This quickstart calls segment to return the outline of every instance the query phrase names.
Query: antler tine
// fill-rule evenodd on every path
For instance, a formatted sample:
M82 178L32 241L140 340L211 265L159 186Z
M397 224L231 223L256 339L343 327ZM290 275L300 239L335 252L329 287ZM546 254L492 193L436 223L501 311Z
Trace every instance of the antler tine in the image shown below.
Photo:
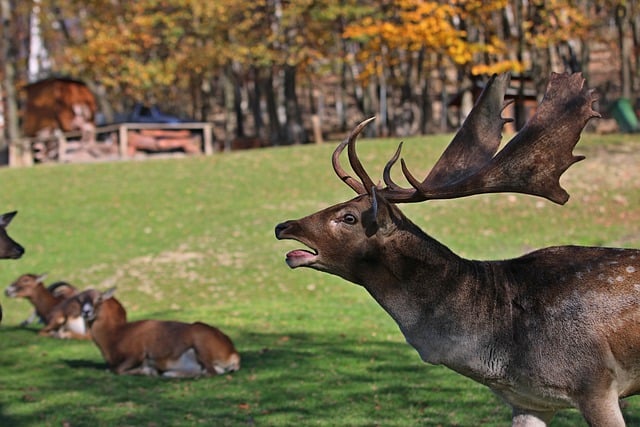
M392 179L390 173L392 167L398 160L402 147L402 143L400 143L395 153L385 166L383 174L384 181L387 187L378 191L387 199L396 203L405 202L403 203L423 201L427 199L419 189L421 184L408 170L404 159L401 159L401 167L405 177L413 188L403 188L396 184Z
M355 128L350 137L348 145L348 156L351 167L360 179L367 193L369 192L371 188L375 186L375 184L366 171L357 156L355 145L356 140L358 135L366 125L376 118L372 117L362 122Z
M348 137L339 144L334 151L332 155L332 163L334 170L340 179L342 180L358 194L368 194L371 188L374 184L357 157L355 150L355 142L358 136L361 132L375 117L371 117L358 124L351 132ZM346 146L348 146L348 153L350 164L357 176L361 179L362 183L357 180L344 171L339 160L340 155Z
M403 144L403 142L400 142L394 154L391 158L386 164L384 168L383 175L383 179L385 183L389 189L401 189L391 178L390 172L392 168L397 161L400 155Z

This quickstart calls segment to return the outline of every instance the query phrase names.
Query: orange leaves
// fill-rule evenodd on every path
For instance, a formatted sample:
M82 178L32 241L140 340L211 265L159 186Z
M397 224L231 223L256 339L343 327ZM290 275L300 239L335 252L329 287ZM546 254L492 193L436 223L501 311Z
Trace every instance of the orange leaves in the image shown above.
M65 47L63 57L55 57L56 62L64 65L64 72L102 82L106 87L136 96L163 96L162 91L184 92L189 83L210 80L232 67L236 70L290 66L298 67L299 75L312 80L316 74L336 71L346 64L356 79L392 77L394 84L403 79L415 79L408 70L419 70L420 76L429 76L430 71L452 66L463 74L492 73L498 71L523 71L523 65L514 58L531 58L528 52L584 36L592 24L575 3L568 0L531 0L525 3L505 0L387 0L380 2L356 0L305 0L295 1L267 0L240 1L236 0L154 0L94 2L75 1L57 2L67 16L80 17L77 43Z
M374 44L378 49L383 45L393 49L399 48L418 49L424 47L436 50L445 50L448 41L461 40L465 35L464 31L455 28L451 23L455 8L449 5L443 5L436 2L426 2L411 0L398 0L394 11L385 15L364 17L360 23L352 23L347 26L343 34L344 37Z
M560 43L575 38L583 38L588 36L588 32L593 22L583 11L571 4L573 3L566 0L539 0L534 3L539 7L536 10L537 14L535 26L531 19L526 23L527 33L527 38L531 40L532 45L539 48Z
M71 74L90 76L104 85L110 90L115 90L139 100L156 97L164 97L168 88L176 88L189 83L192 73L204 72L226 62L229 57L235 53L232 46L224 41L225 29L222 25L229 22L224 12L228 2L197 2L193 0L142 0L135 2L101 2L88 4L83 11L86 17L82 22L84 42L65 48L65 63Z
M498 74L508 72L512 72L521 73L524 71L524 67L522 63L518 61L514 60L499 60L501 61L496 61L489 64L479 64L471 66L471 73L474 75L480 75L484 74L487 75Z
M489 36L477 41L470 39L464 20L472 16L477 20L487 19L506 4L506 0L486 1L454 1L446 3L434 1L406 0L397 0L384 12L373 13L356 23L350 23L343 33L344 37L362 43L362 48L357 59L365 64L362 78L366 78L372 74L380 72L381 64L392 65L397 61L396 57L403 52L422 52L433 54L460 66L481 62L485 55L500 55L506 51L504 43L494 37Z

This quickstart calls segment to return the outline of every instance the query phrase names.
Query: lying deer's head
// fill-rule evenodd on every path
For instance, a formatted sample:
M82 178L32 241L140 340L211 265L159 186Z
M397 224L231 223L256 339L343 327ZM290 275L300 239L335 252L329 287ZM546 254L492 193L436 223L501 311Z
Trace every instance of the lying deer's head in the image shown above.
M23 274L5 289L5 295L9 297L18 298L22 297L27 298L36 296L38 293L38 287L43 287L45 278L48 277L46 273L40 275L30 274Z
M73 297L78 301L78 304L81 308L82 317L86 320L88 324L92 324L98 316L101 308L104 301L113 298L116 288L114 287L102 292L92 289L88 289L80 293Z

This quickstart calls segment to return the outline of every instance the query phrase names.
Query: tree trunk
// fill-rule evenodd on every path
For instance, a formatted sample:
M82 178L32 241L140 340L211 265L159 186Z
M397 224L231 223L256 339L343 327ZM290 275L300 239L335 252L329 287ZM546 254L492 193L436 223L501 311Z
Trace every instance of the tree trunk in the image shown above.
M515 19L517 27L517 50L516 54L519 62L522 64L525 50L524 19L524 11L522 2L516 0L515 5ZM524 102L525 76L522 72L520 78L520 84L518 85L514 108L515 114L515 129L520 130L524 125L526 121Z
M365 96L364 91L359 81L359 77L360 75L357 64L353 61L349 65L349 70L351 73L354 94L354 98L357 108L366 116L367 114ZM347 43L347 47L351 57L357 57L357 49L355 43Z
M264 138L263 132L264 124L262 115L261 102L262 95L261 86L259 83L259 69L255 66L251 68L251 72L253 79L253 94L250 98L250 106L253 118L255 130L255 136L260 138Z
M441 112L440 122L439 127L439 132L443 133L447 132L448 128L448 106L447 83L447 78L445 66L443 64L442 58L439 58L438 62L438 66L440 81L441 88L440 92Z
M379 110L378 86L373 78L372 78L368 84L364 99L364 117L373 117ZM378 118L373 124L373 126L367 126L364 130L364 135L368 137L374 137L379 135L379 131L383 125Z
M426 52L423 47L418 54L416 77L416 87L421 87L418 93L419 99L418 101L419 105L419 132L422 134L427 134L432 121L433 113L431 94L429 88L428 72L425 70Z
M227 72L223 74L222 79L223 90L224 96L225 126L224 149L226 151L230 151L232 146L233 140L235 137L234 115L235 99L235 93L232 80L229 75L230 73L227 69Z
M285 140L283 133L282 127L280 123L278 115L276 94L273 85L273 75L271 69L264 69L264 75L259 75L259 80L260 92L264 94L268 117L269 133L269 139L272 145L281 145Z
M91 81L86 81L87 86L94 95L97 103L99 107L99 110L102 114L104 123L113 123L115 120L115 114L112 106L108 99L108 95L104 86L98 83Z
M631 55L634 60L634 63L631 68L635 70L632 76L632 87L637 95L640 90L640 6L638 0L631 0L629 4L629 14L633 46L631 51L636 53ZM640 102L640 94L637 99L637 102ZM639 104L637 108L640 108Z
M634 17L629 17L630 8L628 4L625 6L621 5L617 5L615 10L616 16L616 24L618 31L618 41L621 54L621 68L620 72L622 95L623 98L631 99L632 95L632 80L631 63L632 47L628 36L629 22Z
M303 124L302 112L301 112L297 97L296 83L297 71L297 67L287 64L284 67L284 90L285 104L286 120L287 138L288 142L296 144L302 143L308 141L308 136Z
M246 135L244 123L244 117L242 107L242 87L236 73L230 69L230 79L233 85L233 106L236 124L236 138L244 138ZM235 69L237 64L234 64Z
M336 89L337 90L335 98L335 106L337 119L339 124L338 127L341 132L347 131L347 125L348 121L347 114L346 96L345 95L347 92L347 67L344 61L340 65L340 83Z
M6 102L5 121L5 136L4 145L9 147L9 166L29 166L33 164L33 159L29 140L20 138L17 97L15 91L15 75L16 71L15 66L17 62L17 53L16 44L20 41L14 41L17 32L14 26L16 22L13 15L13 9L10 0L0 0L0 13L2 20L2 37L1 35L2 49L1 58L3 62L3 70L4 74L3 87Z

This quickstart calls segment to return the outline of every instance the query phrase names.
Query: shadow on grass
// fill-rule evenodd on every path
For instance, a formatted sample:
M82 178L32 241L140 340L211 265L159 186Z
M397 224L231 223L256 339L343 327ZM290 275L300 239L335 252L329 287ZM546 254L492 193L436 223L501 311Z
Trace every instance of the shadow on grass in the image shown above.
M404 343L328 334L280 333L242 333L233 335L242 357L242 370L229 375L191 380L169 380L160 378L117 376L108 371L97 349L89 342L63 342L32 336L25 331L2 328L0 336L3 345L0 354L0 386L3 390L0 406L0 426L60 425L66 422L73 426L128 425L176 426L201 424L222 426L255 425L263 426L280 425L509 425L509 410L484 387L443 368L423 364L415 352ZM6 338L23 339L23 345L33 349L30 360L12 360L12 353L19 354L20 344L6 348ZM584 425L577 412L560 412L552 426ZM634 406L625 413L628 425L640 425L640 418Z
M74 369L89 369L103 371L108 370L108 365L104 362L98 362L90 360L62 360L62 362L66 364L69 368Z

